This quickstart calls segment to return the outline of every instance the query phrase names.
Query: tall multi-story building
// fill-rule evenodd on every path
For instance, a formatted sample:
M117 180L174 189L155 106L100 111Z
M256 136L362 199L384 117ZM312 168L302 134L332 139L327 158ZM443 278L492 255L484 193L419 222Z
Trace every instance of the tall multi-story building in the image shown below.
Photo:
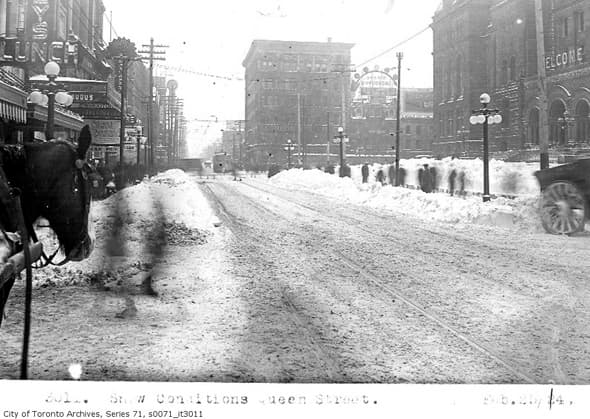
M329 143L337 131L338 126L346 127L349 114L351 49L354 44L330 42L296 42L288 41L254 40L243 62L245 69L245 148L246 163L252 167L262 167L270 161L286 164L289 153L285 150L288 139L294 144L293 161L305 166L324 164L327 160Z
M535 2L528 0L445 0L434 16L432 28L434 32L435 112L436 129L434 150L442 156L460 152L476 153L481 150L481 126L469 126L468 119L471 111L479 108L479 94L486 92L492 96L491 106L498 109L503 117L502 124L490 128L490 148L492 152L538 157L543 105L539 88L538 50ZM590 62L587 57L586 46L590 41L590 3L586 0L542 0L542 13L544 50L542 60L546 77L543 81L546 94L550 153L554 157L590 151Z
M482 37L486 32L489 19L489 0L443 0L439 9L434 16L432 25L433 33L434 89L433 97L434 105L434 138L432 150L436 155L448 155L480 147L480 143L470 141L477 136L474 128L470 126L468 121L472 109L479 108L479 96L486 88L486 39Z
M2 131L11 135L3 135L5 141L13 142L30 140L34 138L44 138L44 126L47 120L47 106L26 102L27 93L34 88L44 89L47 82L43 69L48 60L60 64L60 78L64 76L86 80L106 80L110 72L110 68L106 63L103 56L102 23L104 8L102 0L0 0L0 81L13 87L0 90L0 100L12 105L6 107L14 110L19 109L3 122ZM60 138L74 138L83 125L83 121L81 117L65 110L58 106L55 113L56 136ZM74 93L74 106L92 96L96 98L90 101L96 103L97 92L94 85L85 85L88 91L82 91L70 85L63 86L66 90ZM16 104L14 88L20 89L19 102L25 102ZM23 119L22 107L27 117ZM108 96L105 89L104 98Z

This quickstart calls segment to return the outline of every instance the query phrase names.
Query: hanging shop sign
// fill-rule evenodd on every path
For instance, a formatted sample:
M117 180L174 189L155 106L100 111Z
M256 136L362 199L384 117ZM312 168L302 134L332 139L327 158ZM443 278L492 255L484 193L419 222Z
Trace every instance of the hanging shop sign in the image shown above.
M569 50L553 55L545 57L545 65L547 70L551 70L558 69L579 64L584 61L584 47L579 47L577 48L570 48Z

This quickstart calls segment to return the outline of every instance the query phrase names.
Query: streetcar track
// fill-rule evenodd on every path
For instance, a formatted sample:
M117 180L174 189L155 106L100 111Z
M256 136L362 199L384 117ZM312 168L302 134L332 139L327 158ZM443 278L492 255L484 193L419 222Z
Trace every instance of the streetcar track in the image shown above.
M479 353L492 360L517 377L530 384L540 384L541 382L520 368L496 353L485 345L477 342L466 334L461 332L455 327L438 316L428 311L415 301L396 288L383 282L383 279L337 250L329 249L322 249L331 253L345 263L349 269L359 273L364 278L374 284L377 288L398 299L408 306L428 319ZM242 193L242 197L258 208L277 217L290 221L285 215L265 207L255 200ZM329 218L313 208L303 204L289 200L280 196L273 196L291 204L299 206L318 215L322 218L327 219ZM357 225L358 220L351 217L345 217L354 222L353 227L375 236L375 231L369 231ZM271 193L268 191L247 183L242 184L265 193ZM215 200L221 208L225 208L221 202L215 196ZM211 189L206 185L210 192L214 195ZM231 221L228 214L224 215Z
M282 304L287 308L287 315L296 326L298 332L302 334L301 338L307 343L307 347L312 349L314 357L319 364L325 365L325 370L331 382L338 382L338 376L342 376L339 366L334 361L330 353L320 339L315 337L315 332L309 328L309 322L302 318L298 309L288 291L284 285L280 285L281 299ZM232 217L225 206L207 183L201 183L206 192L206 195L216 204L219 214L227 221L226 226L236 238L240 238L242 235L237 226L248 227L248 226ZM254 201L246 197L257 208L273 214L277 216L275 212L259 205ZM280 249L276 249L284 253Z

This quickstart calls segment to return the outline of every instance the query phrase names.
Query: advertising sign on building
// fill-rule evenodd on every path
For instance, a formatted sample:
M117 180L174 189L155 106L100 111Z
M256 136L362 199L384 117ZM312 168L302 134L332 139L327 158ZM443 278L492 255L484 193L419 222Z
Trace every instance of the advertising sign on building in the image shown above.
M89 126L93 137L93 145L116 145L120 143L120 121L116 120L86 120Z

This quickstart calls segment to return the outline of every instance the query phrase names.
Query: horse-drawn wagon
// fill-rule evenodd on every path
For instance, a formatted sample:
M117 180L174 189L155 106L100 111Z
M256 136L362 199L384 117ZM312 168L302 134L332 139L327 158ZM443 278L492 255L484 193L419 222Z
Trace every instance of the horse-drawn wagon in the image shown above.
M589 216L590 200L590 158L582 159L566 164L546 169L540 170L535 173L541 187L542 197L540 209L542 225L549 234L570 234L582 231Z

